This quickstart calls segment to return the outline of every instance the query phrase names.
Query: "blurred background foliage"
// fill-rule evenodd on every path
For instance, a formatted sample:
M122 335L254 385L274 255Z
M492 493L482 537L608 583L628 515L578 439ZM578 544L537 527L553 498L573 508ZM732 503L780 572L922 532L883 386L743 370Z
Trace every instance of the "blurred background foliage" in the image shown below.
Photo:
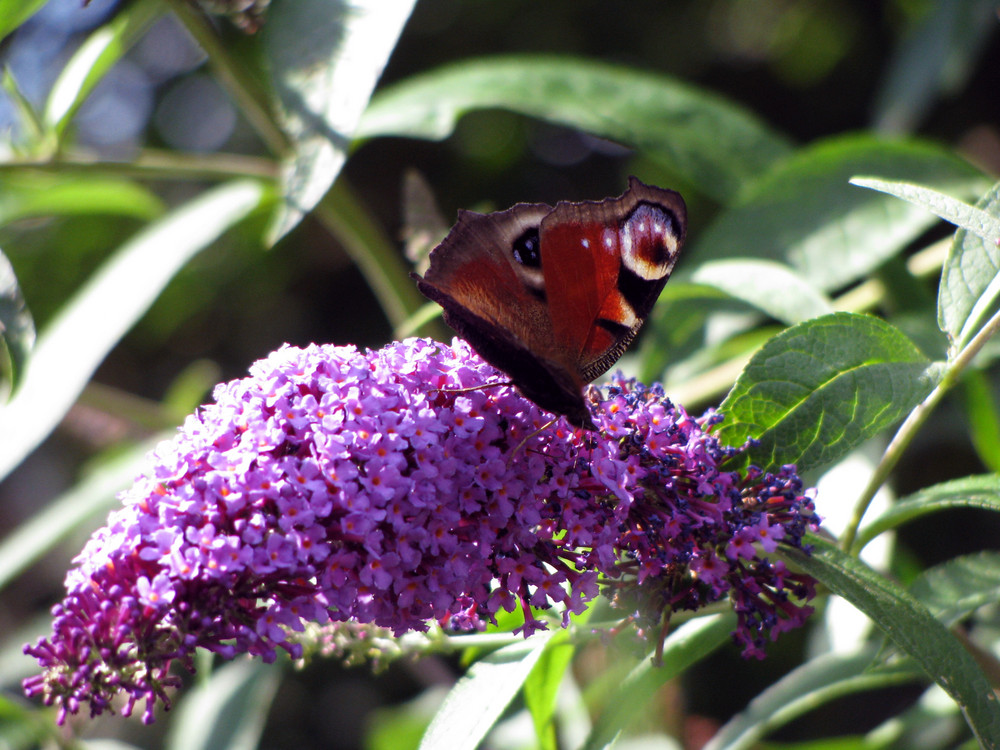
M861 132L887 139L916 134L994 178L1000 173L1000 42L996 3L985 0L673 0L612 4L587 0L420 0L406 24L378 85L382 89L441 66L499 54L567 55L664 75L737 103L760 119L788 152L831 137ZM181 0L143 12L119 0L51 0L3 40L0 54L6 73L0 108L4 161L0 165L0 247L9 257L37 328L41 331L110 254L148 223L233 173L274 177L273 145L247 117L176 13L192 12ZM309 215L271 248L265 241L270 206L266 203L185 265L99 367L91 383L55 432L0 485L0 531L5 537L78 482L91 466L175 425L220 381L243 375L250 363L285 343L332 342L378 347L399 333L344 240L352 233ZM704 188L662 159L569 127L504 109L475 107L441 141L377 136L354 144L339 180L341 206L355 200L360 216L399 253L424 218L437 230L433 211L405 201L408 174L421 174L447 226L458 208L502 209L516 202L593 199L621 192L630 173L684 193L695 240L739 193ZM373 709L417 696L423 687L448 680L448 663L399 666L379 677L318 664L281 684L262 746L309 748L401 747L386 713L372 724ZM130 6L133 12L125 54L96 85L68 123L57 153L30 125L66 64L92 34ZM796 659L795 642L783 645L765 665L735 663L731 654L713 656L688 683L691 738L737 710ZM44 628L42 613L58 597L69 562L104 510L24 575L12 579L0 594L3 642L15 647ZM951 404L934 436L918 446L901 490L985 468L969 444L960 408ZM938 556L942 535L969 533L966 513L914 529L907 547L926 560ZM254 59L256 40L223 17L213 17L210 28L236 61ZM149 728L104 717L92 731L112 731L151 748L168 722ZM844 727L844 713L866 715L871 695L832 706L813 722ZM31 665L7 655L4 682L18 706L17 681ZM680 318L648 336L691 348ZM679 693L666 691L657 714L676 718ZM902 291L896 300L935 292L926 284ZM998 531L992 518L977 530L984 540ZM702 405L716 404L724 391L700 393ZM997 389L995 376L977 384L987 395ZM917 693L887 694L886 701L906 702ZM914 247L946 231L933 227ZM663 367L646 364L646 373L658 377Z

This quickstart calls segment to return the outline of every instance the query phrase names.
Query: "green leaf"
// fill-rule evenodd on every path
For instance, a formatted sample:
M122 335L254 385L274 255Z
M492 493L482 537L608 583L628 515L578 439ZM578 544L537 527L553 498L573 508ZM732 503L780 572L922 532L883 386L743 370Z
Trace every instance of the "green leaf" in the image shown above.
M856 653L848 654L824 654L810 660L787 674L754 698L746 709L732 717L703 748L703 750L740 750L758 747L760 741L770 733L811 711L835 699L862 691L883 688L920 679L924 673L911 666L901 665L870 671L878 655L878 647L873 645Z
M963 202L941 192L910 182L891 181L870 177L853 177L850 182L855 185L868 188L889 194L923 208L935 215L986 240L996 243L1000 242L1000 219L995 218L986 211Z
M590 735L581 750L602 750L613 745L623 730L627 728L640 712L644 711L654 697L658 688L713 651L726 641L737 623L734 613L728 613L697 618L684 624L668 637L664 644L662 664L654 665L650 659L645 659L628 675L614 694L610 696Z
M515 643L498 650L474 664L449 693L427 730L420 745L421 750L444 748L451 750L474 750L490 730L519 691L549 643L552 633L537 633L522 643Z
M282 667L278 664L266 664L259 660L242 660L228 663L215 671L204 681L184 696L170 725L170 731L165 745L168 750L254 750L258 745L271 703L282 678Z
M6 587L25 570L47 554L63 540L76 533L83 527L104 517L117 503L116 494L132 484L147 452L165 435L154 440L142 443L99 467L5 537L0 545L0 590Z
M874 173L924 183L959 196L977 197L988 185L981 174L947 150L918 141L893 142L866 136L849 136L823 141L804 148L760 178L737 204L723 213L698 238L689 255L703 262L725 258L759 258L780 261L790 266L807 281L823 291L832 291L865 276L907 245L935 222L935 218L922 210L879 193L857 189L848 184L851 177L860 173Z
M19 136L10 140L9 148L13 154L24 149L34 151L44 151L51 146L40 117L36 111L34 105L25 94L10 68L5 66L0 79L0 86L8 96L12 111L11 115L18 127L10 129L20 131ZM30 148L26 148L26 144L30 144Z
M444 686L435 686L424 691L414 698L404 703L395 703L374 709L366 721L366 729L363 747L367 750L416 750L434 714L444 697L446 690Z
M948 0L930 4L917 26L903 41L898 50L892 55L884 80L876 97L875 127L882 132L900 132L912 130L941 93L956 93L966 82L995 25L995 3L991 0Z
M950 625L962 619L980 607L993 604L1000 600L1000 553L989 551L958 557L923 571L910 587L910 593L927 607L943 624Z
M13 687L15 681L6 681L5 693L0 696L0 746L6 750L25 750L42 747L57 747L64 739L54 721L54 712L41 712L20 695L15 697Z
M7 367L0 367L0 371L8 369L10 389L14 391L21 380L28 357L35 341L35 331L33 319L27 307L13 268L6 256L0 251L0 335L6 353Z
M935 684L929 687L915 703L884 720L881 725L872 729L865 738L869 742L860 750L898 750L908 748L950 748L966 750L976 750L979 746L975 741L971 740L958 706L949 700Z
M220 185L151 225L116 252L66 304L41 335L25 371L22 386L11 401L0 408L0 477L5 476L47 436L73 403L106 354L151 305L165 285L191 257L259 205L263 195L262 185L247 180Z
M691 276L691 281L711 286L723 291L731 297L745 302L775 319L790 325L834 312L828 298L784 264L762 260L738 260L716 261L700 265Z
M0 0L0 41L8 35L36 12L45 4L46 0Z
M282 177L285 202L269 234L272 243L296 226L304 214L313 209L334 182L345 160L347 149L358 122L416 0L276 0L270 4L263 32L263 48L279 100L283 129L292 142L292 152L284 165Z
M905 415L931 391L938 371L909 339L887 322L871 316L848 313L837 313L802 323L775 336L755 354L720 407L725 419L715 433L723 444L740 445L750 437L760 441L737 459L766 468L794 462L800 470L829 464Z
M970 437L977 454L985 467L994 472L1000 473L1000 411L993 395L991 379L980 370L970 370L965 372L960 383L959 391L965 414L970 426Z
M163 5L155 0L139 0L128 5L107 24L94 31L73 54L50 89L43 120L47 126L61 135L80 106L93 89L113 66L163 12Z
M925 488L898 501L873 521L861 529L855 543L855 550L859 550L878 535L922 516L943 510L959 508L983 509L1000 512L1000 474L988 474L961 478Z
M898 648L913 658L936 683L959 705L970 727L984 748L1000 748L1000 706L989 682L970 654L926 608L910 594L874 571L858 559L843 552L824 538L810 533L808 541L814 549L810 556L796 550L789 552L799 567L866 614L889 638Z
M995 241L986 240L979 232L971 232L963 228L956 233L952 247L943 267L938 300L938 320L941 330L948 334L956 349L961 349L974 337L990 311L994 309L1000 290L1000 248ZM976 209L1000 225L1000 186L998 182L977 204Z
M575 653L575 646L569 642L565 631L554 634L550 644L545 650L524 684L524 693L525 703L531 715L540 747L550 750L557 748L558 743L552 721L555 711L557 696L565 674Z
M112 177L84 176L65 174L46 174L35 172L22 172L0 176L0 225L26 218L59 215L119 215L148 220L159 216L164 211L164 204L157 196L144 187L133 182Z
M719 96L664 76L578 58L546 56L513 56L467 60L403 81L378 93L364 115L356 133L357 137L400 136L441 140L451 134L459 117L476 109L499 108L552 122L633 146L648 157L667 164L706 194L729 202L742 187L790 151L788 141L762 123L753 114Z

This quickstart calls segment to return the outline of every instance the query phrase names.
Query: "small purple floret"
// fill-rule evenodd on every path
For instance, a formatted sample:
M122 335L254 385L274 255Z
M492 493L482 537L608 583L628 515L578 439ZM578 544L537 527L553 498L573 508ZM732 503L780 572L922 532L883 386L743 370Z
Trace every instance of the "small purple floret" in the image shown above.
M818 524L811 498L790 466L775 474L723 472L718 466L739 450L721 447L709 431L717 416L692 419L659 391L619 377L609 388L609 399L592 405L599 434L575 429L551 418L503 382L504 377L457 340L450 346L412 338L370 353L337 346L284 347L253 366L248 377L216 387L215 401L188 418L176 437L151 453L148 468L122 496L123 505L87 543L66 579L67 595L53 610L53 635L25 649L45 670L23 683L27 693L59 707L59 722L86 705L93 716L110 709L113 695L126 695L125 715L144 699L146 722L180 680L169 672L173 662L190 669L198 646L230 658L244 652L271 662L281 648L297 658L302 648L291 635L311 623L369 623L399 633L426 629L431 621L458 630L483 628L501 610L524 612L523 634L547 627L538 610L558 609L564 625L603 589L641 625L662 624L676 609L695 609L729 595L740 622L734 636L747 656L762 656L767 640L805 621L813 582L767 557L781 545L801 547L804 532Z

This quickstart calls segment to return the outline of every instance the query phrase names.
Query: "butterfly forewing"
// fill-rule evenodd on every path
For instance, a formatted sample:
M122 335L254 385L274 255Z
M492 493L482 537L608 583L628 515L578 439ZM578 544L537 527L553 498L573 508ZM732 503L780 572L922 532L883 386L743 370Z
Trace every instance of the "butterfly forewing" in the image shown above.
M619 198L593 203L560 203L542 222L542 258L553 333L564 349L561 358L565 366L574 368L582 382L589 382L612 366L641 327L672 271L685 234L686 212L683 201L676 192L648 186L632 177L628 191Z

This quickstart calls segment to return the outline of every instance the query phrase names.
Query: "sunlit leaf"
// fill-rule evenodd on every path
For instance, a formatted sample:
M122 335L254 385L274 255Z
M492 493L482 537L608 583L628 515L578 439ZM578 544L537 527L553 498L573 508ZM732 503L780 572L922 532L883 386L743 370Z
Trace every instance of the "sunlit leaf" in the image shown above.
M119 215L151 220L163 212L164 204L154 193L137 183L112 177L86 176L67 174L46 174L34 172L22 172L0 176L0 225L26 218L71 215Z
M951 152L925 142L911 141L892 142L865 136L848 136L821 142L802 149L760 178L735 206L722 213L694 242L688 253L702 263L723 258L757 258L775 260L787 264L811 284L824 291L832 291L866 275L902 249L937 220L932 214L889 196L849 185L849 179L856 175L877 173L890 178L922 183L953 195L970 198L981 194L989 185L983 176Z
M263 48L280 103L283 128L293 144L283 171L285 205L270 233L273 242L288 232L318 203L336 178L346 158L346 151L358 122L416 0L276 0L270 4L263 33Z
M429 726L420 746L421 750L444 748L451 750L475 750L525 682L549 642L551 633L537 633L522 643L515 643L498 650L473 664L450 692Z
M1000 219L981 209L958 200L944 193L910 182L891 181L870 177L853 177L850 182L855 185L868 188L889 194L923 208L945 220L996 244L1000 241Z
M838 313L804 322L777 335L754 355L720 408L725 418L716 433L724 444L741 445L750 437L759 441L739 458L765 468L793 462L800 470L829 464L905 415L929 393L936 380L930 363L911 341L890 324L872 316Z
M4 38L29 18L43 6L47 0L0 0L0 39Z
M163 12L163 4L154 0L139 0L125 6L110 22L94 31L74 53L63 69L50 90L44 116L44 123L59 133L63 132L76 112L87 96L113 66Z
M467 112L487 108L500 108L577 129L635 147L646 157L668 164L704 193L725 201L790 151L787 139L767 127L751 113L717 95L664 76L579 58L544 56L512 56L462 61L406 80L379 92L365 113L356 133L357 137L394 136L441 139L451 134L458 119Z
M986 747L1000 747L1000 706L989 682L970 654L933 614L910 594L874 571L858 559L839 550L834 544L816 535L810 535L809 542L814 546L812 555L791 551L798 566L863 612L887 635L894 645L917 661L928 675L958 704L977 738Z
M524 684L524 696L525 704L531 714L540 747L544 750L555 750L558 744L552 720L555 713L556 703L559 691L576 650L573 644L569 642L566 631L555 633L549 647L545 650Z
M973 232L963 228L957 232L949 255L943 267L938 302L938 321L942 331L948 334L956 348L961 348L974 336L990 311L995 309L997 299L1000 294L1000 247L997 243L1000 234L993 235L994 239L984 239L993 229L984 226L984 231ZM984 215L1000 228L1000 182L977 202L976 209L981 222Z
M68 410L100 362L130 327L138 320L185 262L260 204L264 189L255 182L241 181L220 186L172 212L123 246L65 305L40 336L25 373L22 385L12 400L0 408L0 477L5 476L44 439Z
M813 286L804 280L785 265L771 261L734 259L729 261L716 261L699 266L690 279L695 282L712 286L725 292L730 296L743 301L775 319L790 325L834 312L829 300Z

